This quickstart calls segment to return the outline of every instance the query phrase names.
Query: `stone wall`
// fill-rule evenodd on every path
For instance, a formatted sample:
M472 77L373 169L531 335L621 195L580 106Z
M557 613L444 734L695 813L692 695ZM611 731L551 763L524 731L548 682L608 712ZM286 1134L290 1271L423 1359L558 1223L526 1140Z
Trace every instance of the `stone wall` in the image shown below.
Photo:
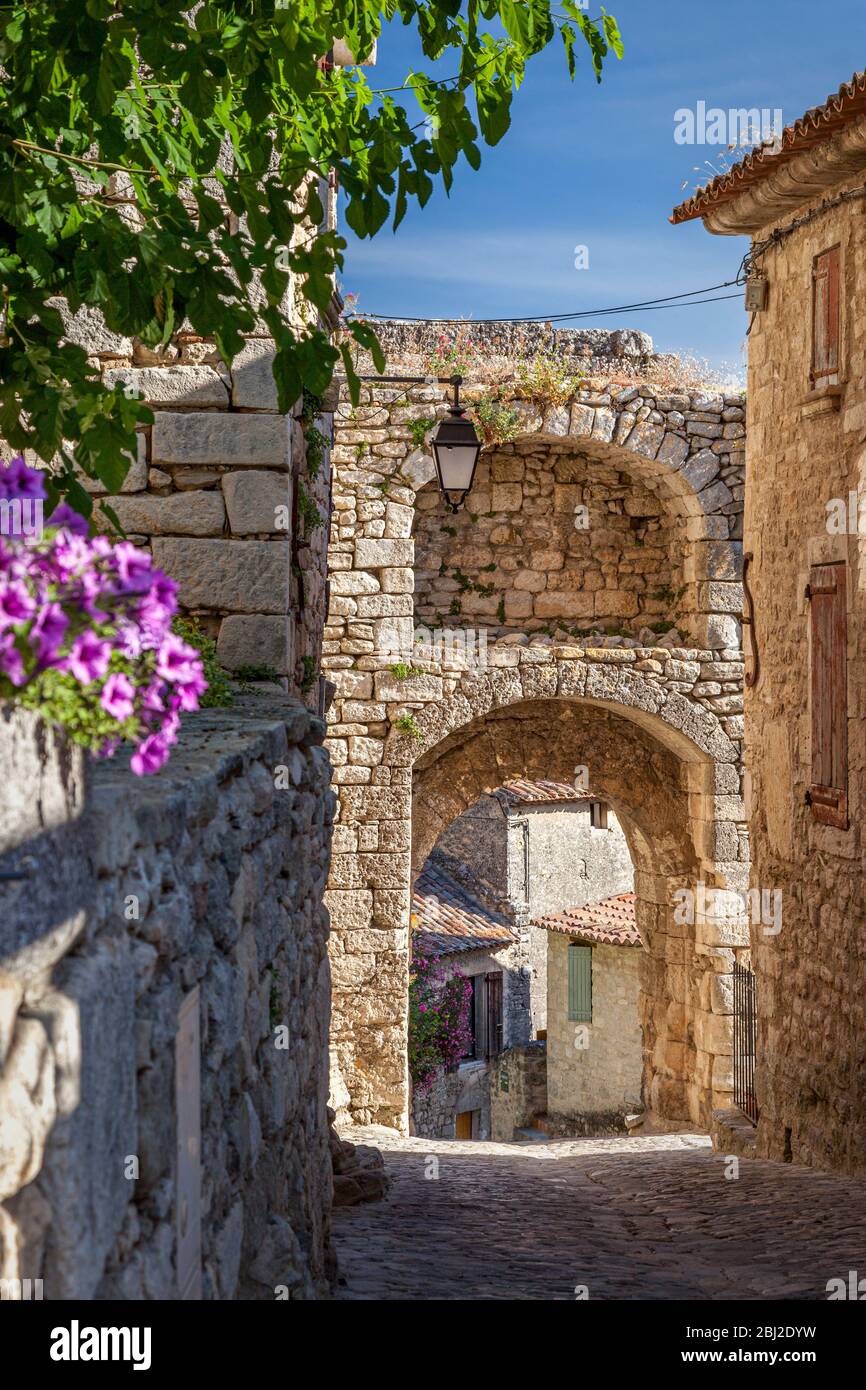
M409 422L445 413L447 391L435 385L368 384L357 409L341 400L336 421L329 610L322 664L336 691L329 715L329 743L339 799L329 900L332 917L334 1104L359 1123L407 1124L406 1027L409 892L412 879L448 823L511 776L573 781L575 764L588 765L592 789L610 804L625 829L635 867L639 926L649 947L642 994L645 1101L666 1119L708 1122L710 1106L731 1093L731 996L707 983L708 975L728 974L748 934L706 923L687 929L673 919L674 891L699 882L733 888L746 885L748 869L740 761L742 737L741 546L744 429L742 399L680 385L653 360L648 339L626 362L624 337L595 335L586 360L608 373L584 377L568 405L545 409L516 385L512 325L486 326L506 355L497 379L505 402L521 414L520 432L506 454L519 479L479 485L484 507L468 495L465 515L491 522L490 532L452 519L430 488L433 461L413 437ZM590 619L605 631L576 636L581 624L551 616L547 632L501 614L520 574L535 575L524 594L604 592L562 588L557 557L533 565L533 550L542 544L527 528L545 517L557 487L567 488L570 512L597 472L613 488L611 468L618 474L616 489L590 509L589 549L569 574L599 573L609 593L642 595L624 636L625 614ZM450 546L438 567L461 572L444 631L457 639L451 651L416 641L417 537L434 534L434 508ZM662 633L642 626L653 589L661 562L654 556L647 576L638 573L643 547L624 538L647 524L647 495L658 504L659 531L680 538L669 553L677 586ZM424 355L423 335L385 325L389 373L409 372ZM514 535L496 555L489 535L500 525ZM464 390L470 404L496 384L488 381ZM472 553L476 535L485 536L491 559ZM578 482L557 481L556 469L573 470ZM467 594L487 606L463 613Z
M760 677L747 696L747 745L752 784L751 825L755 857L753 882L769 892L782 892L782 926L777 935L753 926L753 961L757 976L758 1039L756 1084L760 1109L757 1152L770 1157L852 1170L866 1168L866 865L862 827L866 800L866 611L864 607L864 489L866 485L866 331L859 310L866 284L866 231L861 198L826 209L773 248L760 262L769 279L769 306L754 317L749 356L749 487L745 542L754 555L749 577L756 608ZM804 799L811 779L809 607L804 593L812 563L847 560L848 783L849 829L818 824ZM822 392L810 390L810 330L813 257L838 244L841 249L841 356L838 386ZM821 198L862 188L862 169L848 182L829 185L835 167L820 146L813 160L825 186L819 195L812 186L813 158L786 190L785 210L778 221L752 229L761 240L790 219L819 211ZM841 499L847 519L842 529L828 527L832 499Z
M535 1041L524 1046L507 1049L496 1059L491 1080L491 1140L509 1142L515 1138L515 1130L529 1126L547 1111L546 1043Z
M584 1024L568 1021L568 936L552 931L548 933L548 971L547 1073L548 1105L552 1114L565 1117L621 1115L639 1108L641 1100L642 1045L639 1008L641 951L633 947L592 944L592 1022Z
M194 615L216 643L220 662L229 669L270 667L293 694L302 694L314 704L318 694L319 655L325 614L325 557L330 509L330 447L333 413L325 410L306 419L304 401L299 399L289 416L279 413L272 371L273 341L267 337L250 337L229 371L211 342L180 333L161 354L98 327L88 317L69 321L69 338L80 341L99 362L107 384L119 382L152 405L156 422L140 431L138 452L120 494L109 502L129 538L152 549L156 562L180 583L183 611ZM88 480L86 485L98 500L103 494Z
M167 769L150 779L133 778L121 757L88 770L54 732L5 707L0 714L0 747L7 795L0 825L0 868L21 875L0 885L0 1278L42 1278L46 1299L315 1298L328 1292L331 1173L326 1112L329 975L322 894L328 868L332 804L321 724L296 702L255 696L236 708L188 715Z

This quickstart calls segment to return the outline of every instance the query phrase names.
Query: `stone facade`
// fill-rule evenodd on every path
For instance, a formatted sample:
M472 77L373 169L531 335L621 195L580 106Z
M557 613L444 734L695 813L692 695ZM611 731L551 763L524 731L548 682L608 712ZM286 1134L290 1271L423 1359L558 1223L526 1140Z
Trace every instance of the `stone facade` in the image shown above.
M46 1299L315 1298L328 1293L331 1170L326 1109L329 982L323 890L328 869L332 805L321 723L296 702L255 697L236 709L189 715L167 769L153 778L137 779L118 761L96 765L86 776L82 758L31 716L2 709L0 741L8 793L0 831L1 869L22 875L0 885L0 1279L43 1279Z
M485 608L447 615L457 637L487 638L484 660L465 659L470 643L451 651L415 644L416 545L434 535L433 505L416 503L433 476L433 462L413 440L408 421L444 411L445 390L435 387L367 386L361 407L340 406L334 452L334 515L329 552L331 599L322 664L335 689L328 739L339 800L328 900L332 916L334 1105L359 1123L407 1124L406 1007L409 889L444 826L511 776L572 781L576 764L588 765L591 785L613 808L625 831L635 868L638 923L647 947L642 993L645 1101L664 1121L702 1120L731 1093L731 1000L704 980L730 973L736 953L747 948L747 934L717 923L686 927L674 920L674 892L697 879L728 888L746 883L748 864L741 777L742 671L739 622L743 423L741 398L688 393L623 378L608 355L608 380L584 379L570 405L543 412L515 390L508 398L524 415L525 427L511 445L495 450L521 476L494 483L521 494L496 492L484 454L476 486L455 526L440 503L440 530L455 530L445 569L459 570ZM610 594L649 592L662 561L654 554L647 583L626 590L616 562L638 565L642 547L625 547L623 517L634 516L637 540L649 536L646 494L657 500L653 535L679 536L677 584L666 623L677 623L647 646L646 607L612 617L601 637L578 636L559 608L546 632L502 608L520 573L542 576L524 594L566 593L558 576L597 570ZM575 532L582 567L548 556L533 566L529 522L548 533L556 487L567 488L572 509L597 464L601 487L611 486L609 467L622 477L603 504L615 525L602 526L601 494L586 537ZM412 366L404 333L400 361L392 355L387 371L396 375ZM502 551L489 538L497 524L514 532ZM489 511L490 532L468 528L468 519ZM557 481L556 468L573 470L574 481Z
M755 605L759 673L746 701L747 760L751 776L750 824L754 856L753 883L782 895L782 930L770 934L758 922L752 929L753 962L757 980L757 1153L779 1159L858 1171L866 1165L866 875L862 824L866 789L866 613L864 609L863 489L866 484L866 330L857 311L866 287L866 230L862 197L866 150L866 118L850 103L847 88L808 118L808 141L791 128L782 158L765 157L737 196L713 186L677 216L703 215L709 231L751 233L756 247L776 239L755 263L768 282L767 306L755 313L749 340L749 425L746 548L754 557L748 574ZM806 800L811 770L812 666L808 582L815 563L846 563L847 776L848 829L820 823ZM822 384L811 379L814 258L838 247L839 369Z
M592 1021L582 1025L568 1020L568 936L552 931L548 934L547 993L547 1087L550 1114L589 1122L595 1127L622 1121L624 1114L639 1108L641 1102L642 1052L639 1006L640 982L640 950L630 946L592 943Z
M518 930L523 950L522 968L529 974L529 1038L546 1029L548 934L532 922L543 914L573 908L633 889L634 873L625 836L611 811L606 830L591 826L592 798L574 791L572 800L566 799L568 788L562 787L557 800L533 802L526 797L512 798L506 788L484 797L446 827L438 839L435 854L446 870L495 911L504 911Z

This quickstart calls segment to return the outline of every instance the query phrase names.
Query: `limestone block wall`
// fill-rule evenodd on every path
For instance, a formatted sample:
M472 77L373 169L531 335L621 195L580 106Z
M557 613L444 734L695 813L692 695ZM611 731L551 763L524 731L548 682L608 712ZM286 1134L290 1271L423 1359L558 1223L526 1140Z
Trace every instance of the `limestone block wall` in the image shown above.
M69 336L82 342L99 362L107 384L121 383L153 407L156 422L140 431L138 452L120 494L109 502L130 539L151 549L157 562L181 584L180 603L217 642L218 658L230 671L246 667L269 668L295 693L314 705L318 697L319 655L325 615L326 552L330 509L330 449L333 414L322 403L299 400L289 415L279 414L272 370L273 340L251 336L229 371L211 342L182 332L159 354L79 317L69 323ZM88 489L99 499L99 490L88 481Z
M326 1111L329 974L322 893L328 869L331 802L321 723L296 701L256 697L237 708L188 715L167 769L151 779L135 779L120 759L84 770L81 758L31 716L0 710L0 754L6 774L0 837L0 1201L0 1279L42 1279L46 1299L313 1298L328 1292L331 1169Z
M549 931L548 956L547 1088L549 1112L559 1116L597 1117L627 1113L641 1103L642 1051L639 1004L640 984L640 948L592 944L592 1022L584 1024L568 1021L568 936Z
M761 677L747 695L747 753L752 782L751 817L755 884L782 895L782 926L776 935L753 927L753 959L757 977L758 1036L756 1085L760 1109L757 1148L770 1157L851 1170L866 1168L866 865L863 826L866 786L866 612L864 605L864 489L866 485L866 330L859 309L866 286L866 233L862 198L825 209L778 244L761 262L769 281L769 306L757 316L749 344L749 490L746 515L746 544L755 556L749 575L756 608ZM811 779L809 608L804 592L812 563L847 560L848 830L817 824L804 798ZM841 356L838 386L821 394L809 390L812 259L834 245L840 247ZM785 221L819 212L820 198L805 184L801 203L794 204L795 184ZM855 180L822 190L821 198L862 188L862 170ZM755 232L762 239L774 233L775 221ZM828 529L828 518L841 512L846 521Z

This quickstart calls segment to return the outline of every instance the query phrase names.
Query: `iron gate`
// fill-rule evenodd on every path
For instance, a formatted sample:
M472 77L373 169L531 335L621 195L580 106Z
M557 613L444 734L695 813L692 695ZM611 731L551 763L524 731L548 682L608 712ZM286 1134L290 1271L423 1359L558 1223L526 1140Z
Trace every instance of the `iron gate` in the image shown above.
M758 1121L758 1107L754 1084L756 1041L756 976L750 969L735 962L733 970L733 995L734 1103L755 1126Z

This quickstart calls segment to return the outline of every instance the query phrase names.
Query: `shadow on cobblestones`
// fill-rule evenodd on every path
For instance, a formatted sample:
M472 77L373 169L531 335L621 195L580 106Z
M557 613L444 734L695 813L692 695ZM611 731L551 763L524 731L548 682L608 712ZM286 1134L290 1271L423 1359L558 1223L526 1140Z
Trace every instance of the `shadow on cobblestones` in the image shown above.
M827 1299L827 1281L863 1266L866 1243L866 1190L861 1180L760 1160L742 1160L735 1178L732 1160L713 1152L703 1135L553 1141L548 1144L519 1145L400 1138L393 1131L367 1129L356 1136L381 1146L392 1185L383 1202L335 1213L334 1228L341 1278L335 1297L346 1300L419 1300L474 1299L571 1300L579 1296L605 1300Z

